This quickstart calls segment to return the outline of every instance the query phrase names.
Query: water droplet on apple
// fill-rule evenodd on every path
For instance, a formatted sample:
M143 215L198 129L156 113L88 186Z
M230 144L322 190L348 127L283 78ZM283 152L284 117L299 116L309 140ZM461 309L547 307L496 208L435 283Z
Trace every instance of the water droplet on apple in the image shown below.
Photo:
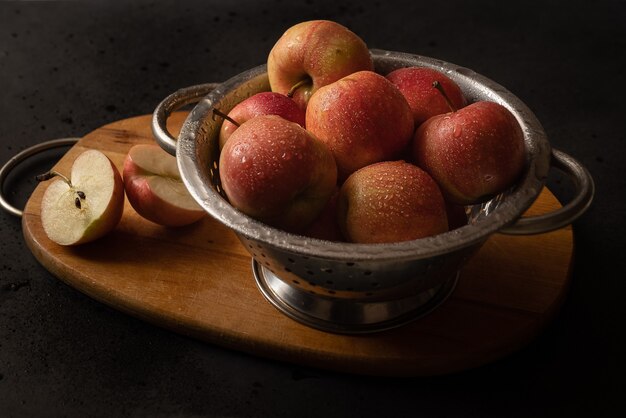
M453 129L453 136L456 138L460 137L462 133L462 126L460 125L455 125Z

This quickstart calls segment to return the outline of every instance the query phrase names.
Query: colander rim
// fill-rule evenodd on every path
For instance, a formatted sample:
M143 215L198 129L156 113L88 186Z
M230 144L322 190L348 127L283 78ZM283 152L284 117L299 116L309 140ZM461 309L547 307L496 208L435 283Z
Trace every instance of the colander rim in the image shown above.
M382 67L395 68L412 65L429 67L439 70L458 83L470 101L477 100L490 100L502 104L512 112L522 127L527 150L527 163L525 172L516 185L499 200L497 207L488 214L475 222L442 234L410 241L376 244L363 244L328 241L299 235L275 228L248 216L231 206L210 183L209 168L200 165L197 137L201 135L204 121L212 117L213 108L227 93L253 79L266 74L266 64L260 65L237 75L220 84L197 104L188 115L181 129L176 146L176 156L181 178L192 196L211 216L241 236L281 251L316 258L339 260L350 262L362 260L374 261L415 259L435 257L481 243L504 226L514 223L533 203L543 188L550 165L551 148L544 130L539 121L525 103L507 89L494 81L469 69L441 60L409 53L372 49L371 53L378 72Z

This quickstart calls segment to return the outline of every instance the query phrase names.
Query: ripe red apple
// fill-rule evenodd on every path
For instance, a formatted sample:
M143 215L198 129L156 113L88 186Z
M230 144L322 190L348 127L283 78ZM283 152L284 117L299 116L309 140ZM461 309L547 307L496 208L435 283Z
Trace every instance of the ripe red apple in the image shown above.
M330 148L336 160L340 179L345 179L353 172L367 165L384 160L397 159L410 142L414 131L414 122L408 103L397 88L386 78L372 71L359 71L319 89L311 98L306 111L306 125L308 130Z
M373 62L365 42L357 35L345 27L333 21L321 20L314 20L299 23L289 28L278 40L269 53L267 64L267 71L272 91L292 95L295 101L304 109L311 95L320 88L354 72L362 70L373 70Z
M36 178L41 181L59 177L46 188L41 204L41 220L44 231L51 240L59 244L68 246L83 244L97 239L109 233L120 221L124 206L124 189L122 180L118 170L105 154L97 150L89 150L80 154L73 163L69 178L55 171L51 171Z
M486 200L503 191L514 183L523 171L525 163L525 148L523 132L514 115L502 105L493 102L479 101L453 112L432 117L421 125L416 132L413 144L413 155L417 164L430 174L439 184L447 200L453 203L465 205L478 203Z
M177 167L176 158L166 152L156 144L139 144L132 147L126 155L123 168L123 179L127 197L131 205L140 216L155 223L166 226L183 226L196 222L207 214L196 202L189 193L182 181Z
M438 81L445 91L448 98L456 110L466 106L466 100L459 86L451 79L439 71L425 67L407 67L394 70L386 76L401 92L408 102L414 117L415 126L418 126L431 117L436 115L450 112L450 108L444 96L433 86L433 82Z
M254 117L262 115L278 115L288 120L305 127L305 111L297 105L295 101L283 94L272 92L260 92L240 102L231 109L227 116L239 125ZM219 140L219 145L221 150L225 142L229 138L233 131L237 129L237 125L225 119L220 129Z
M338 214L340 226L345 237L351 242L364 243L387 243L404 241L427 237L448 231L448 225L445 202L437 184L428 174L418 167L410 163L402 161L385 161L367 166L353 173L342 185L338 201Z
M306 229L301 232L302 235L319 239L330 241L342 242L345 241L338 223L337 214L337 203L339 192L339 187L335 191L320 214Z
M286 120L276 115L264 115L248 120L232 133L220 155L219 168L222 186L231 204L236 208L254 218L273 226L292 232L301 231L318 216L335 189L337 177L336 165L332 155L326 146L298 124Z

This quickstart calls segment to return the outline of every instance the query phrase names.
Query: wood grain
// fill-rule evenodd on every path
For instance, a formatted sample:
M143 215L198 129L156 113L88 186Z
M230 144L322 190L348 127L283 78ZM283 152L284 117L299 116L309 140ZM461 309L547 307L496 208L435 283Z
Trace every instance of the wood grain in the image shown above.
M191 226L180 228L161 227L139 217L126 200L122 221L112 233L98 241L75 248L61 247L48 240L40 224L40 203L46 184L41 184L34 191L24 210L23 231L28 246L41 264L62 281L101 302L156 325L218 345L264 357L316 367L358 374L397 376L424 376L456 372L492 362L523 347L539 334L555 315L566 293L573 250L572 227L534 236L493 235L463 270L456 290L446 302L432 313L400 328L370 335L337 335L311 329L284 316L264 299L254 283L249 255L232 232L209 217ZM88 148L100 149L121 169L126 152L133 144L153 142L150 127L151 115L146 115L119 121L100 128L82 138L56 165L57 171L68 172L76 156ZM544 190L528 213L547 213L561 206L549 190ZM177 132L186 114L177 112L169 121L171 132Z

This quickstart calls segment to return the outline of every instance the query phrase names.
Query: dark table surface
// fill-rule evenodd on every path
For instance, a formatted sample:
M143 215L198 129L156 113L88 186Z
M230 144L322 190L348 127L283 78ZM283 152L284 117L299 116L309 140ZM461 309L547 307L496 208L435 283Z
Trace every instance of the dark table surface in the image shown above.
M553 146L579 159L593 173L597 194L591 209L574 224L575 250L571 290L557 319L525 349L493 364L449 376L402 379L353 376L272 361L207 344L159 328L112 309L63 284L39 265L24 243L19 218L0 212L0 417L45 416L415 416L438 417L618 416L625 411L622 399L626 367L624 255L626 209L624 195L625 101L626 3L622 1L575 2L510 2L330 1L178 1L89 2L77 1L0 1L0 163L23 149L52 138L81 136L109 122L151 112L163 97L181 87L223 79L264 62L272 45L286 28L297 22L317 18L335 19L360 35L370 47L428 55L468 67L501 83L528 104L542 123ZM54 161L59 153L19 167L4 187L13 204L23 205L34 186L33 171ZM561 199L568 198L568 182L556 176L548 184Z

